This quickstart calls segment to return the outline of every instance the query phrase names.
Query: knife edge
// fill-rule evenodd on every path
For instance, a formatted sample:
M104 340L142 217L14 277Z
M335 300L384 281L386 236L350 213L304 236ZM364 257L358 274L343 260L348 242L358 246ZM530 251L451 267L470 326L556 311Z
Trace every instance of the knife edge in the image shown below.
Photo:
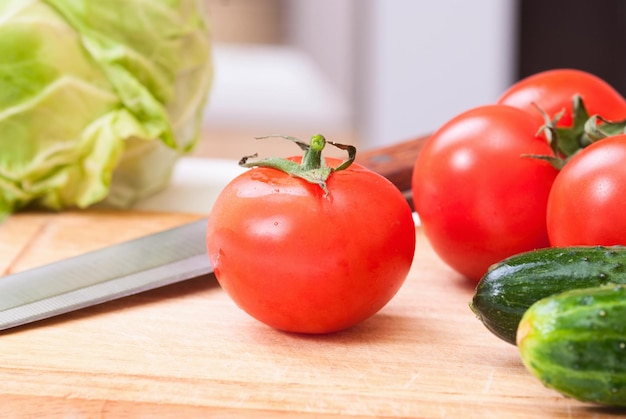
M201 219L184 225L56 262L0 278L0 330L6 329L141 292L211 273L212 269L206 251L205 239L207 219Z
M198 255L179 261L167 265L139 272L123 277L116 278L89 286L13 307L0 311L0 330L3 330L92 306L161 287L204 275L212 272L211 266L207 262L207 255ZM155 277L161 278L155 281Z

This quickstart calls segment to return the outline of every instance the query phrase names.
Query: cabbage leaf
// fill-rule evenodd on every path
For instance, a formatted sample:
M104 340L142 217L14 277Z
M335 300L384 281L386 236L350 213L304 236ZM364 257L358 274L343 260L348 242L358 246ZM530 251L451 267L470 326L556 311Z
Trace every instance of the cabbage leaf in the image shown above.
M209 33L201 0L3 0L0 4L0 178L0 218L27 206L33 206L56 210L74 207L84 208L98 203L105 206L126 207L166 186L176 159L192 150L199 138L202 112L212 80L212 71Z

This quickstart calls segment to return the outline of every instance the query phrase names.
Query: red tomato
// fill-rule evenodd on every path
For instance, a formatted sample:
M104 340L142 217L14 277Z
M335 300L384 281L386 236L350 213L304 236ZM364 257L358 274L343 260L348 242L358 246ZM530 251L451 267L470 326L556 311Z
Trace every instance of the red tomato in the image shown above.
M531 115L516 108L500 105L490 105L473 109L459 115L444 125L429 138L417 159L413 173L412 186L414 203L425 233L436 252L448 265L469 278L478 281L490 265L516 253L548 246L545 216L549 191L557 172L550 164L542 160L521 156L525 154L550 154L550 149L545 140L536 137L536 123Z
M234 179L219 196L210 214L207 233L207 251L219 283L238 305L253 317L270 326L284 331L308 333L328 333L348 328L375 314L394 296L407 276L415 251L415 229L410 207L398 189L381 176L354 163L346 169L332 173L327 181L328 196L316 185L271 168L253 168ZM327 158L327 165L336 167L340 160Z
M563 117L559 120L558 126L568 127L572 125L572 99L574 95L580 95L590 116L598 114L606 119L613 120L621 120L626 118L626 101L615 89L602 79L592 74L580 70L570 69L555 69L538 73L521 80L511 86L499 99L498 103L520 108L535 116L538 127L542 125L544 120L541 114L533 103L537 104L552 120L560 111L565 110Z
M618 135L600 140L583 149L570 160L559 173L555 181L549 198L547 210L547 224L550 241L553 246L592 245L626 245L626 218L625 214L626 204L626 135Z

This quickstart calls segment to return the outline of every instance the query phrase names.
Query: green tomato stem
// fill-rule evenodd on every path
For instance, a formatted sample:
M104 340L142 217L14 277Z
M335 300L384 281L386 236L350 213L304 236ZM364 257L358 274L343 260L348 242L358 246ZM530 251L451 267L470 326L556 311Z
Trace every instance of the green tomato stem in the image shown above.
M247 160L257 157L257 154L249 156L244 156L239 162L240 166L249 168L256 167L264 167L276 169L295 177L303 179L311 183L319 185L327 197L329 193L326 183L330 175L336 171L344 170L350 166L356 157L356 149L354 146L341 144L328 141L320 134L316 134L311 137L310 143L304 142L294 137L282 135L277 135L258 137L256 139L261 139L279 137L296 143L304 152L301 164L287 159L272 157L251 162ZM348 158L335 168L326 166L322 153L327 143L347 152Z
M326 144L326 140L321 134L316 134L311 137L309 148L305 152L302 162L302 166L303 170L312 170L321 168L323 165L322 152Z
M542 114L545 122L538 132L543 133L552 150L553 155L521 155L525 157L535 158L547 161L558 170L562 169L573 156L586 147L607 137L626 133L626 120L616 121L607 120L600 115L589 115L582 98L578 95L574 95L572 99L572 125L567 127L561 127L557 125L562 116L564 111L559 112L552 119L542 109L538 108Z

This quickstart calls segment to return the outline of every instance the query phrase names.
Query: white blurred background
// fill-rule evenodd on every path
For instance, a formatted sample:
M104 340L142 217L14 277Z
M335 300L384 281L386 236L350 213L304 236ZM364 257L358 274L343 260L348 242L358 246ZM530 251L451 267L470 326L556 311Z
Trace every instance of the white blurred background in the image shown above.
M428 133L457 113L470 107L495 100L513 78L514 0L451 0L435 1L413 0L207 0L209 18L212 26L215 69L214 85L205 114L205 139L199 151L214 157L240 157L242 144L248 144L247 150L255 149L258 144L250 144L253 136L278 133L299 136L305 139L318 132L334 139L367 148L392 143Z
M389 0L205 0L213 35L215 78L204 122L205 136L196 153L204 156L235 158L261 147L251 139L255 136L278 133L292 135L305 139L319 132L337 141L355 144L362 149L389 144L430 133L450 118L471 107L492 102L513 82L522 76L550 67L567 66L587 69L611 81L625 81L626 67L619 51L626 38L626 3L622 0L603 0L595 4L588 0Z

